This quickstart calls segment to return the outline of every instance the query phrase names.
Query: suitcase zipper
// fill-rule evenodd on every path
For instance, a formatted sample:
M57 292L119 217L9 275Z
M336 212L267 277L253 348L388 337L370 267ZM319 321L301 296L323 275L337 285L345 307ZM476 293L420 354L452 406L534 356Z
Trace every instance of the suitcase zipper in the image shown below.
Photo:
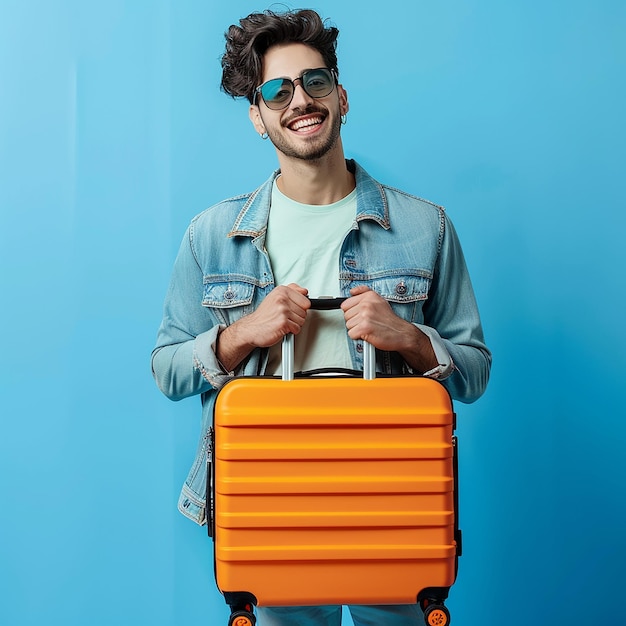
M212 459L214 433L212 425L205 435L205 448L207 452L207 460L210 462Z
M207 524L207 529L209 537L214 537L214 508L213 491L212 487L213 483L212 470L212 462L214 443L214 430L211 425L205 436L206 464L206 490L205 501Z

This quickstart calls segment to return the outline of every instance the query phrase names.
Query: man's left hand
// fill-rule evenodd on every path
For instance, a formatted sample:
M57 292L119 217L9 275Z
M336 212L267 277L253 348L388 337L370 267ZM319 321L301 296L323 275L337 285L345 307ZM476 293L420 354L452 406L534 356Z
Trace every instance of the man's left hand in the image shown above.
M377 293L366 286L354 287L350 292L352 297L345 300L341 306L344 316L349 337L354 340L362 339L367 341L380 350L399 352L408 364L417 371L425 372L437 366L437 361L429 338L414 325L396 315L387 301Z

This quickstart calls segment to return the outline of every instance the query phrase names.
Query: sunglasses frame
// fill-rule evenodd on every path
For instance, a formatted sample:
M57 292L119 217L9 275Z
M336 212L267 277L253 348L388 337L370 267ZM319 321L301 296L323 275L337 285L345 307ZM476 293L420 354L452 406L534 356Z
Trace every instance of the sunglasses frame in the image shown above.
M295 94L296 81L300 81L300 85L307 95L312 98L317 99L326 97L331 94L338 84L338 76L336 70L326 67L321 67L303 70L302 74L294 79L287 77L279 77L270 79L254 89L254 95L253 104L257 104L257 97L260 96L267 108L276 111L287 108L291 103ZM292 92L288 102L278 108L273 108L269 106L262 94L263 87L274 80L289 81L292 86ZM329 72L333 81L332 87L328 93L323 96L314 96L309 93L303 81L304 76L310 72L316 72L322 70Z

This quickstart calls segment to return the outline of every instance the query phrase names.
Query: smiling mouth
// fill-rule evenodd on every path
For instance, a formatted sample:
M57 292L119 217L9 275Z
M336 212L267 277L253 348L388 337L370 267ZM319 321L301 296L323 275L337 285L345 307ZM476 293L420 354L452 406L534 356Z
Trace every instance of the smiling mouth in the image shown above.
M312 130L318 126L322 124L325 118L321 115L316 115L312 116L302 117L286 125L289 129L295 132L304 132Z

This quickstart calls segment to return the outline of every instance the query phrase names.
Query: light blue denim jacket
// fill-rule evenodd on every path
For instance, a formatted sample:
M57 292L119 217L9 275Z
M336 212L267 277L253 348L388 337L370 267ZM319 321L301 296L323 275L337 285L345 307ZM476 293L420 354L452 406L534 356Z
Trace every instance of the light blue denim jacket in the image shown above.
M181 512L199 524L206 523L205 506L207 439L217 390L233 375L259 375L264 373L269 350L257 349L232 373L225 373L216 358L215 349L218 331L253 311L275 286L269 259L264 244L275 172L270 179L252 193L220 202L194 218L186 232L176 259L164 306L164 313L152 359L152 372L161 391L174 401L201 393L202 407L201 435L195 460L183 487L179 502ZM356 174L357 212L352 229L344 239L339 260L340 284L336 295L349 296L350 289L358 285L367 285L387 299L396 314L428 333L442 365L442 381L453 398L465 402L475 401L484 391L489 377L491 355L485 344L477 306L463 254L454 228L441 207L378 183L353 161L347 161L348 167ZM411 372L398 354L377 351L377 371L395 374ZM362 369L362 344L349 341L354 369Z

